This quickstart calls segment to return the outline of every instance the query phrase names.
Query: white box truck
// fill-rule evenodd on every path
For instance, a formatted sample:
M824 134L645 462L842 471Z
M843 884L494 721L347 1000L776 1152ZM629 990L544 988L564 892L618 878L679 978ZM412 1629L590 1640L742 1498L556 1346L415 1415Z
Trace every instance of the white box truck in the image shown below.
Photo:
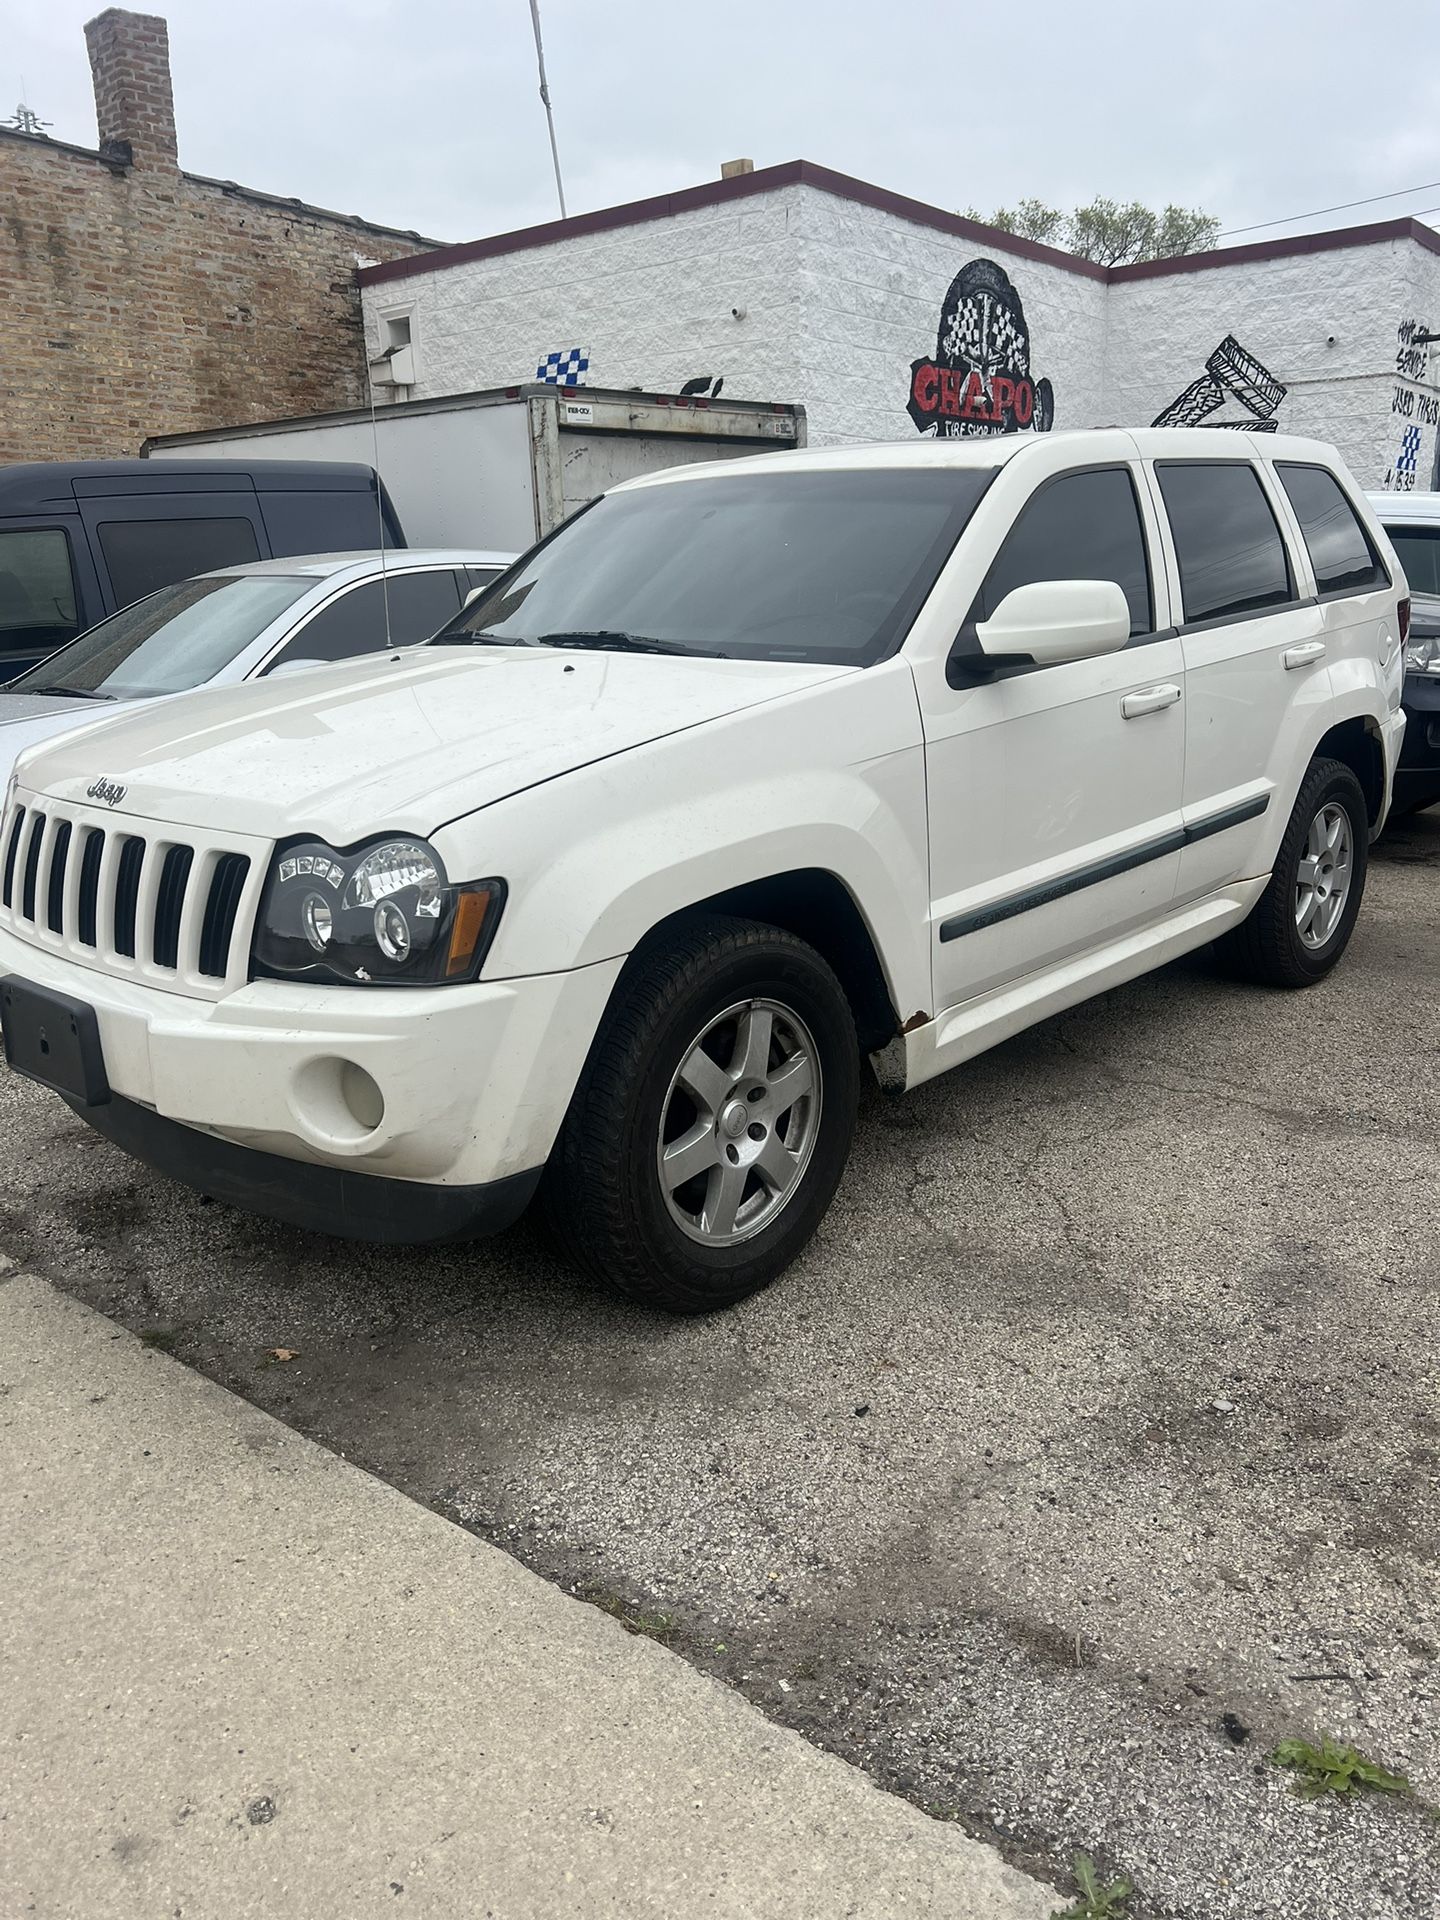
M141 456L363 461L379 470L411 546L525 550L574 511L620 481L668 467L806 444L805 414L802 406L530 384L500 389L359 409L146 439Z

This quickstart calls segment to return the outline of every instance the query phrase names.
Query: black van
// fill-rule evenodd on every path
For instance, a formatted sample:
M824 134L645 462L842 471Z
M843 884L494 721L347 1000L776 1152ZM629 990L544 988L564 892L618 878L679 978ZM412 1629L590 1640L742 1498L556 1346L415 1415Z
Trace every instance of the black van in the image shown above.
M282 556L404 547L404 536L388 495L372 467L335 462L127 459L78 463L29 463L0 466L0 685L11 679L102 618L159 587L218 567Z

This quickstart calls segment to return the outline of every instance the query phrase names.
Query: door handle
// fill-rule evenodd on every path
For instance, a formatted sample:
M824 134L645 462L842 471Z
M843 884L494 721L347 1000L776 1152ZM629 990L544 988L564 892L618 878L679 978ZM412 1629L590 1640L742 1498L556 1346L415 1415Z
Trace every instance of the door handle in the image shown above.
M1290 671L1313 664L1324 658L1326 651L1325 643L1317 640L1292 646L1283 651L1282 660L1285 670Z
M1122 696L1121 709L1124 718L1129 719L1160 711L1179 702L1181 698L1181 687L1169 682Z

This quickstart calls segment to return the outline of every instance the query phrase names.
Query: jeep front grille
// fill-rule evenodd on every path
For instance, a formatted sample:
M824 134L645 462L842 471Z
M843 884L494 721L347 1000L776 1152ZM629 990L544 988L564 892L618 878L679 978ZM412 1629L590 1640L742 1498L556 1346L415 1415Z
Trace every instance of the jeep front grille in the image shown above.
M224 844L143 821L27 797L17 800L0 830L0 924L24 942L69 956L86 966L213 998L243 983L248 976L250 922L266 864L267 843L252 841L247 850Z

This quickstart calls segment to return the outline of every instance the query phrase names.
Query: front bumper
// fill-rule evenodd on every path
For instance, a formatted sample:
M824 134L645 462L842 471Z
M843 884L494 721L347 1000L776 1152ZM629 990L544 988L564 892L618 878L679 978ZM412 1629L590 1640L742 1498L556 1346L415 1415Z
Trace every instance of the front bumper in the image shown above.
M486 1237L516 1222L533 1196L543 1171L540 1167L479 1185L437 1184L380 1177L351 1169L299 1163L184 1126L130 1101L114 1097L98 1107L68 1100L75 1111L99 1132L139 1160L213 1198L303 1228L374 1243L408 1245Z
M0 977L14 976L94 1008L111 1100L95 1108L72 1102L91 1124L145 1161L217 1196L307 1226L361 1237L413 1240L497 1229L523 1207L549 1154L622 961L618 959L569 972L435 989L345 989L256 980L217 1000L199 1000L77 965L0 929Z

